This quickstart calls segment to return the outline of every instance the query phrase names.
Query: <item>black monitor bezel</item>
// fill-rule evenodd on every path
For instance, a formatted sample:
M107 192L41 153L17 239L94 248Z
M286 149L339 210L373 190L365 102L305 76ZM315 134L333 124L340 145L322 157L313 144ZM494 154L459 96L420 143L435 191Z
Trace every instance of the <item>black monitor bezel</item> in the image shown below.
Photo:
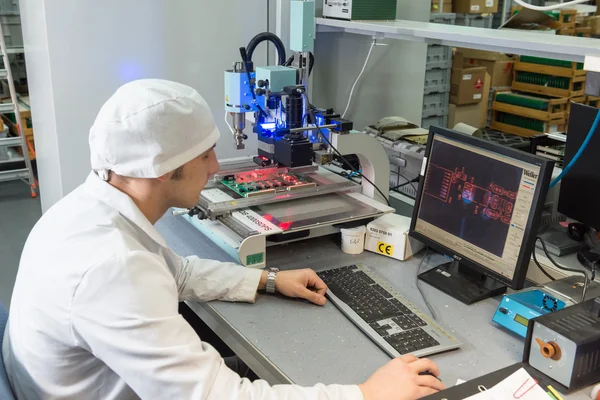
M597 138L592 136L592 140L584 151L580 156L577 166L564 176L561 182L559 192L559 197L557 209L559 213L570 219L578 221L589 227L600 230L600 212L598 207L587 207L587 203L576 204L578 199L584 196L589 197L591 195L584 190L573 190L573 186L580 186L571 184L574 176L580 176L579 166L586 164L584 160L590 157L596 157L598 153L594 153ZM567 133L566 146L564 157L564 166L570 163L586 139L596 117L598 112L598 108L582 104L572 103ZM583 131L578 130L579 126L589 124ZM597 174L598 170L590 169L590 172ZM600 128L598 128L594 135L599 135ZM567 205L567 200L571 200Z
M464 265L489 276L516 290L522 289L525 283L527 273L532 252L534 250L537 233L554 166L554 162L535 155L507 147L461 133L440 127L432 126L430 130L421 173L421 178L418 189L410 229L410 236L439 252L451 257ZM519 255L512 280L481 264L457 252L442 245L434 240L415 231L417 220L419 214L427 170L429 166L428 160L432 149L433 140L437 136L444 137L521 161L527 163L538 166L541 170L533 201L533 209L528 219L524 237L524 242Z

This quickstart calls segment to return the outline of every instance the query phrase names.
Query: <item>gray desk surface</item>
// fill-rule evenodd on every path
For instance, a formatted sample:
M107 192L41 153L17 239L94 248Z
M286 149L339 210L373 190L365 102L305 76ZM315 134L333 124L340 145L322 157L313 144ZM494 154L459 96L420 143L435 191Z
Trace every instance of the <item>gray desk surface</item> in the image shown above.
M389 361L389 357L368 339L330 303L321 308L304 302L273 296L259 295L256 304L214 302L205 304L191 303L192 308L262 378L273 384L290 382L311 386L317 383L355 384L364 382L374 371ZM467 306L423 283L422 289L438 315L438 323L465 343L459 350L430 357L440 366L443 381L451 387L458 379L469 380L521 361L523 346L523 339L496 327L490 320L498 305L498 299L489 299L472 306ZM318 270L359 263L369 266L384 278L400 293L424 312L429 312L416 287L416 275L423 253L405 263L367 252L359 256L350 256L343 253L331 237L318 239L270 248L267 253L267 264L282 269L311 268ZM197 255L203 258L231 261L226 254L181 217L165 216L156 226L169 245L182 256ZM431 268L444 260L443 256L433 255L421 269ZM564 398L573 400L590 399L587 390Z

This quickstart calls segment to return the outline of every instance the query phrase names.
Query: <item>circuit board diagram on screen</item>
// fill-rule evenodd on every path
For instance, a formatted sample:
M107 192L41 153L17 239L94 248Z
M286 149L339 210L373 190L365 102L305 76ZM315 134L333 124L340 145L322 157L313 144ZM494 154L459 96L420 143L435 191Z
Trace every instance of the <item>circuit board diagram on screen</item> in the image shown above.
M469 176L465 171L465 167L456 167L453 171L434 164L430 164L425 184L425 194L450 205L457 201L462 203L463 207L467 207L472 210L473 215L477 215L494 220L500 221L506 225L510 224L517 194L491 181L487 187L478 186L476 176Z

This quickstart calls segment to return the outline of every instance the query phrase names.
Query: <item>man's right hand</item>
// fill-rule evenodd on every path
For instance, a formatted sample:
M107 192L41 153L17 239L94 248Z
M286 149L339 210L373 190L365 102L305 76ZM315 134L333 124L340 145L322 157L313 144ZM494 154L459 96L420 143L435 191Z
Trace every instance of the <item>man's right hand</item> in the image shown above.
M436 378L439 374L439 369L433 362L427 359L419 359L411 355L407 355L402 357L394 359L380 369L363 384L359 386L365 400L415 400L438 392L445 389L444 384ZM428 372L436 376L418 374Z

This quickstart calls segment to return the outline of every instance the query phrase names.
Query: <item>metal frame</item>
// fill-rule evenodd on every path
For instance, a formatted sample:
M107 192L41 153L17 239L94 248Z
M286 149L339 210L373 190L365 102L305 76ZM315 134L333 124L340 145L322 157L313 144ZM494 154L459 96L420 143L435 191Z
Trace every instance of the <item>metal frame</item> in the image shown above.
M223 215L227 215L233 211L254 206L264 205L305 198L340 192L357 191L361 191L361 186L348 180L347 182L333 183L321 186L303 189L298 189L292 192L282 192L271 194L267 194L256 197L250 197L215 203L211 203L201 197L200 207L208 211L208 215L211 219Z
M577 62L584 62L586 57L600 57L600 48L594 39L555 35L545 35L533 32L506 30L498 30L402 20L383 22L346 21L322 18L317 18L317 33L338 32L344 32L380 38L385 38L405 40L423 43L453 46L513 54L527 55L566 60Z
M32 198L37 197L37 184L34 176L28 147L27 138L24 136L21 125L21 117L15 88L6 46L4 34L4 28L0 21L0 49L4 64L5 70L0 71L0 79L6 79L8 83L10 94L12 104L4 104L0 105L0 113L14 112L15 115L18 138L0 139L0 146L7 147L16 147L20 145L23 153L23 157L9 160L8 162L25 162L26 168L4 171L0 172L0 181L24 180L29 184Z

